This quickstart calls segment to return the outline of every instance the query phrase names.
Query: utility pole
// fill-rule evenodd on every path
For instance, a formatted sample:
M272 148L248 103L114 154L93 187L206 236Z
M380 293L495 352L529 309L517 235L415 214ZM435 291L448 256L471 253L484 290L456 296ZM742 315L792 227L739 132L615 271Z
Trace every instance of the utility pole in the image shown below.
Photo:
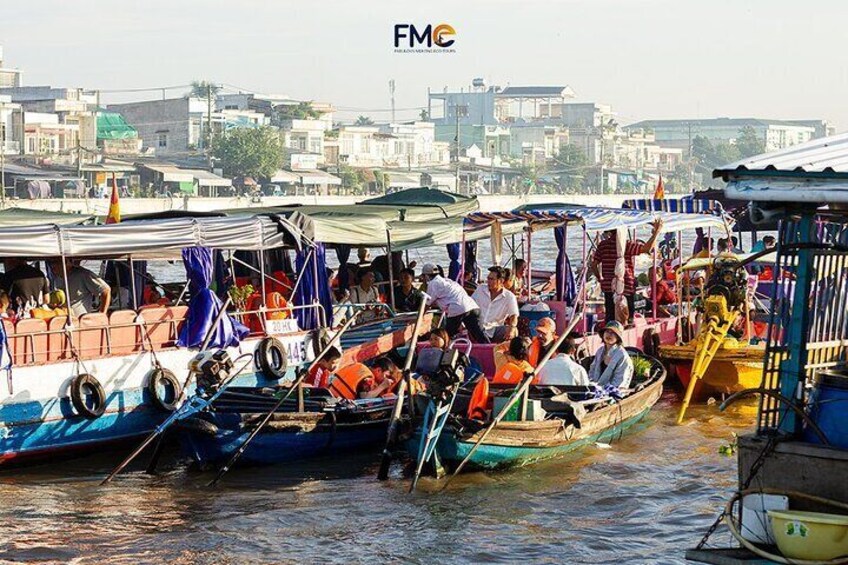
M460 117L464 117L467 113L468 108L467 105L455 105L454 107L456 124L455 139L455 175L456 189L459 193L461 187L460 182Z
M212 117L212 112L211 93L212 87L211 83L207 82L206 84L207 96L207 129L205 138L204 148L208 154L211 143L212 133L211 125Z
M395 80L390 78L389 82L389 86L391 101L391 117L392 123L396 123L395 104Z

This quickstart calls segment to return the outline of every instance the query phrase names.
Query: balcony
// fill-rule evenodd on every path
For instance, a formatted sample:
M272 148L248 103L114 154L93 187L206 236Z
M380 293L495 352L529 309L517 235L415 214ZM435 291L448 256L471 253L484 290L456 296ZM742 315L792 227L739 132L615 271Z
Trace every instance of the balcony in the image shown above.
M0 140L0 151L6 155L18 155L20 152L20 143L17 141L8 140L4 142Z

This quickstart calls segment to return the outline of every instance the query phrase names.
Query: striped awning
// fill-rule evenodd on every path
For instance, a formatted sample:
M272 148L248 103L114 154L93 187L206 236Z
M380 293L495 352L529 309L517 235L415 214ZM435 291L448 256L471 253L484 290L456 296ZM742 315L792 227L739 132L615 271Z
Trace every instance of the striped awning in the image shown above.
M696 199L690 196L677 199L637 199L625 200L622 204L622 208L629 209L647 211L659 211L681 213L711 213L715 215L720 216L724 214L724 209L720 202L714 200Z

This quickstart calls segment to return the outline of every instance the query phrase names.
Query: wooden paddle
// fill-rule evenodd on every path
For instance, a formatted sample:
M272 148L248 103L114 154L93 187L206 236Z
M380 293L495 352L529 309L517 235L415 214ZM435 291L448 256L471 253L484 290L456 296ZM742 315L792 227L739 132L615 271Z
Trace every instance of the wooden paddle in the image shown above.
M411 370L412 362L417 345L419 333L426 309L426 300L422 299L418 312L410 344L405 361L402 379L397 392L397 400L390 421L387 434L387 439L382 453L382 457L377 477L379 481L388 479L388 473L392 458L391 446L395 443L395 439L398 424L402 411L404 399L407 387L411 378Z
M492 422L459 465L445 482L444 489L455 476L459 474L469 460L490 433L503 419L518 399L523 397L535 377L554 354L561 344L568 336L582 317L582 311L580 315L575 314L569 325L548 350L533 371L527 374L522 382Z
M335 347L335 343L340 337L352 324L358 316L359 312L355 312L336 333L335 335L313 361L307 370L303 371L300 375L294 382L286 394L280 398L240 446L226 464L221 468L216 476L207 486L215 486L220 480L232 467L242 455L250 443L271 419L276 412L291 395L296 390L298 390L303 380L308 376L310 372L327 353L331 348Z

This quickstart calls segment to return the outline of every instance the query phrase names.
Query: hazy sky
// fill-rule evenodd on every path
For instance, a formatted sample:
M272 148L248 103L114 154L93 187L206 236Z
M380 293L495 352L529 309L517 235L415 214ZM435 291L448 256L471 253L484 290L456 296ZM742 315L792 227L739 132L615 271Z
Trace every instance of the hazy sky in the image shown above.
M286 94L298 98L328 101L347 112L340 117L367 114L378 120L388 118L389 98L388 80L396 79L396 96L399 118L410 118L427 105L426 88L466 87L474 77L484 77L490 85L570 85L577 93L577 100L611 103L622 123L651 118L735 117L824 118L843 129L848 127L848 71L844 46L848 1L639 0L429 0L425 1L149 0L2 0L0 7L0 37L7 65L22 68L26 85L79 86L101 90L184 85L197 78L257 91ZM393 24L450 23L457 31L454 54L398 54L393 52ZM161 97L161 92L103 95L104 102ZM186 89L169 91L170 96L180 96Z

